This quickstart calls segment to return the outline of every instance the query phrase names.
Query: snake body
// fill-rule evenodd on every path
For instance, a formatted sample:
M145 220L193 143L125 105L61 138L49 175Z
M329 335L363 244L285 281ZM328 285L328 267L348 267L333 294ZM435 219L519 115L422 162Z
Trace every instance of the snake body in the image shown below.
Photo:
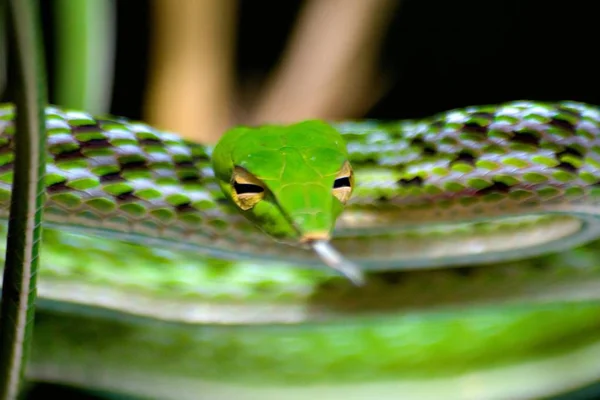
M40 281L40 313L36 324L31 377L161 398L307 398L316 394L328 398L394 398L399 391L423 398L529 398L558 393L599 378L600 318L598 263L591 246L573 252L520 261L531 256L562 251L599 237L598 202L600 175L600 111L592 106L574 102L544 103L520 101L494 106L475 106L443 113L424 120L393 122L365 121L330 124L344 137L356 184L352 195L338 221L332 243L340 252L369 271L367 285L358 289L326 268L310 250L274 241L241 216L220 189L211 165L212 147L187 142L171 133L158 131L144 124L114 117L98 118L82 112L47 108L49 162L46 179L45 232ZM0 217L7 218L12 180L13 107L0 106Z

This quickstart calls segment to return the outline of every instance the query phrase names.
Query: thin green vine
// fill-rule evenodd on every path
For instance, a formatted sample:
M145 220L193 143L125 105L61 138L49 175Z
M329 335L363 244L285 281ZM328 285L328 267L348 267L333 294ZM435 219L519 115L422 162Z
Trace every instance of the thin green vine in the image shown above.
M43 180L45 169L45 133L44 110L46 103L46 91L43 53L41 44L38 5L36 0L7 0L7 15L9 22L9 44L16 67L11 81L14 85L16 105L16 122L14 176L8 231L6 259L3 281L2 302L0 312L0 400L12 400L18 396L27 361L33 328L35 294L43 198Z

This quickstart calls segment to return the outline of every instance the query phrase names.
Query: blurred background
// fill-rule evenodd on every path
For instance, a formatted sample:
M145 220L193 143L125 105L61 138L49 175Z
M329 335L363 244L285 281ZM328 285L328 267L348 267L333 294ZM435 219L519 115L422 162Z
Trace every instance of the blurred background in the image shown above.
M261 0L251 1L229 0L41 0L51 103L98 113L110 113L136 119L204 141L214 142L227 127L237 124L317 118L367 118L390 119L418 118L456 107L521 99L544 100L574 100L600 104L600 79L594 57L597 47L597 17L590 1L561 2L559 7L545 1L509 0L497 1L459 0L455 1L433 0ZM3 101L11 98L6 90L1 90Z
M109 113L147 122L159 128L174 131L194 140L214 143L225 129L233 125L293 121L310 118L343 119L369 118L384 119L420 118L452 108L522 99L537 100L573 100L600 104L600 73L595 57L598 46L598 17L592 2L574 0L557 4L545 1L523 0L484 1L474 0L253 0L42 0L41 6L51 103L101 114ZM6 56L2 54L0 65L0 101L10 101L10 83L5 79ZM39 396L32 392L32 398L47 398L50 389L44 386ZM85 398L78 395L62 394L63 398Z

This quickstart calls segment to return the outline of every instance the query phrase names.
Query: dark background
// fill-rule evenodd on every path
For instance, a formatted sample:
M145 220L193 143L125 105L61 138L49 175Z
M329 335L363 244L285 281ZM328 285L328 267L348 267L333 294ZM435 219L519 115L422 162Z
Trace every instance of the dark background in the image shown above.
M386 119L419 118L444 110L468 105L494 103L520 99L539 100L573 100L600 104L600 86L598 54L600 16L593 1L572 1L564 2L512 0L496 1L468 0L404 0L386 34L384 47L380 56L382 72L392 77L392 84L386 94L368 112L364 117ZM238 20L237 75L241 85L247 76L265 76L277 61L302 2L297 0L240 0ZM111 113L137 119L141 118L146 78L151 26L149 2L137 0L117 1L117 54ZM41 1L45 34L47 65L51 76L53 48L51 30L60 22L52 12L52 1ZM97 398L40 385L29 397L39 399L56 395L60 398ZM580 392L561 399L590 399L595 397L588 392ZM49 97L52 102L52 84Z
M600 35L599 15L593 1L548 1L506 0L492 1L470 0L403 0L386 35L383 51L380 56L382 72L392 77L392 86L365 117L389 119L416 118L457 107L521 99L538 100L573 100L600 104L600 86L598 54ZM240 0L238 16L237 76L240 83L249 75L266 75L278 60L302 2L298 0ZM141 106L144 93L151 26L149 2L140 0L117 1L117 55L111 113L136 119L141 117ZM58 23L51 11L53 1L41 1L47 31ZM53 47L52 35L46 35L46 53L49 58L48 67L51 76Z

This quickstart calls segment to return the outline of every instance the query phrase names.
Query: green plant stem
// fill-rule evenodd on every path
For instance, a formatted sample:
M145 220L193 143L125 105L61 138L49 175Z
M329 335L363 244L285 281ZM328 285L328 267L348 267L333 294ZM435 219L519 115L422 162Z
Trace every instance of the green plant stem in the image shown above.
M36 0L8 0L8 18L10 22L10 45L14 52L15 76L12 81L15 85L16 105L15 165L8 230L6 261L3 280L2 303L0 311L0 400L14 400L18 395L28 356L33 327L37 269L43 194L43 179L45 167L45 134L44 109L46 102L44 63L40 39L38 5Z
M110 106L114 56L115 6L113 0L87 1L59 0L54 2L57 23L56 30L56 40L57 48L55 68L56 90L56 98L53 103L68 108L81 109L94 113L107 113Z
M7 58L6 39L6 34L5 29L1 28L6 25L6 2L0 0L0 95L2 95L6 85L7 64L8 64Z

